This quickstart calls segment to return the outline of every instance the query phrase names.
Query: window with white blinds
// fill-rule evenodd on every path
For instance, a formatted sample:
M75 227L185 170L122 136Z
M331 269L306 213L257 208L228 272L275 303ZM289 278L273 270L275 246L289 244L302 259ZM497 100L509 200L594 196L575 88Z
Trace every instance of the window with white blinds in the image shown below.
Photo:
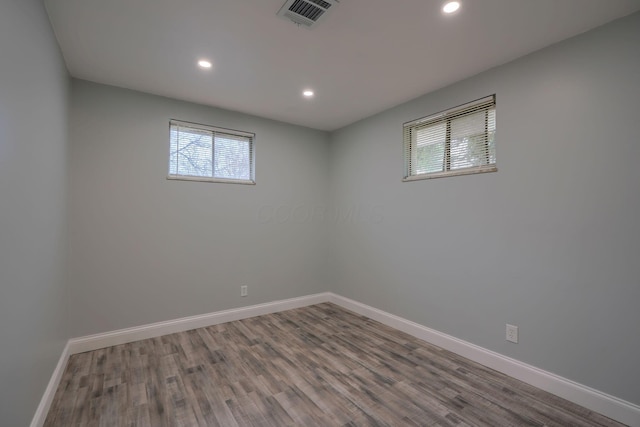
M405 166L405 181L457 175L497 171L495 142L496 124L496 104L494 95L427 117L405 123L403 131Z
M255 154L254 145L255 134L244 132L179 121L170 120L169 169L168 179L180 179L249 184L255 184L254 171Z

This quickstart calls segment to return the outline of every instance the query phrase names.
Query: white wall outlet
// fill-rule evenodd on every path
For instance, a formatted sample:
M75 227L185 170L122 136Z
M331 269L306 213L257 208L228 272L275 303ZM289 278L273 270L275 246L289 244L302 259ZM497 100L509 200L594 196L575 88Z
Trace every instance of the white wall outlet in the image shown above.
M246 297L248 294L248 290L247 285L242 285L241 288L241 294L240 292L241 297Z
M518 343L518 327L513 325L507 324L506 327L506 340L514 343Z

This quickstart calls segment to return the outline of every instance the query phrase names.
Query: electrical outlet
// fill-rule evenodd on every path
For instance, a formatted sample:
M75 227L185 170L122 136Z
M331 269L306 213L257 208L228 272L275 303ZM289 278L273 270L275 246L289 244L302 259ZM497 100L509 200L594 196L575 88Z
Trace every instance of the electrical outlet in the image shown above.
M241 288L241 297L246 297L248 294L248 290L247 285L242 285Z
M506 340L514 343L518 343L518 327L513 325L507 324L506 327Z

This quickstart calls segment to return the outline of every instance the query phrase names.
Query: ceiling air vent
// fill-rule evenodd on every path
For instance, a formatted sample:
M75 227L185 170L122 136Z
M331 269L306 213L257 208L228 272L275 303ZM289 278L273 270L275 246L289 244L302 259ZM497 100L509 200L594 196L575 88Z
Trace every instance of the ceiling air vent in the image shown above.
M305 27L310 28L312 27L327 14L329 10L337 4L339 0L287 0L277 14Z

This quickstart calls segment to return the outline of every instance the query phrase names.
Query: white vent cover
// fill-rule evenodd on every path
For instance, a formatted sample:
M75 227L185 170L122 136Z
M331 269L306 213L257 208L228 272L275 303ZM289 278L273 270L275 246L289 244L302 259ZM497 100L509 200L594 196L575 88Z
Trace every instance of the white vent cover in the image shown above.
M326 16L329 10L337 4L340 0L287 0L278 12L277 15L289 19L295 23L310 28L314 26L317 22Z

